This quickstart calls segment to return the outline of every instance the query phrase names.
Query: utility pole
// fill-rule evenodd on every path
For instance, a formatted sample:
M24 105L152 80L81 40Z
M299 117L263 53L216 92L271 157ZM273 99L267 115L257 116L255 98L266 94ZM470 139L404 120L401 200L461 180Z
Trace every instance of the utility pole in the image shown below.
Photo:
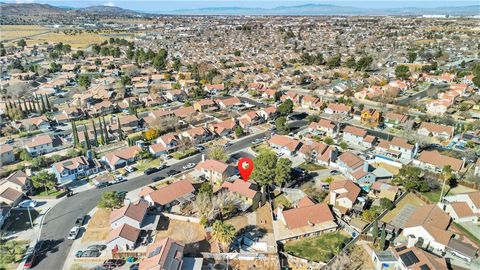
M28 213L31 226L32 230L33 228L33 224L30 211L30 206L28 206L27 209Z

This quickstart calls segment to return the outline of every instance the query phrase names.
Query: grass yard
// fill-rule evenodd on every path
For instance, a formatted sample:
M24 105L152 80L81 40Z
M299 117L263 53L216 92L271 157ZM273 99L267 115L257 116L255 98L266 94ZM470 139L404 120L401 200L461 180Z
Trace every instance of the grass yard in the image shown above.
M317 262L323 262L327 261L339 252L343 246L343 245L351 238L340 232L333 233L329 233L325 234L315 237L311 237L299 240L291 241L285 244L285 251L295 256L308 259L309 260Z
M273 151L273 149L265 143L263 143L252 147L252 150L259 154L266 151Z
M138 171L143 171L149 168L161 166L159 165L164 162L163 161L161 158L155 158L157 159L146 160L142 160L138 162L137 163L135 167L136 167Z
M280 205L282 205L287 208L290 208L292 205L285 196L286 195L282 195L284 194L277 196L274 200L273 205L274 203L274 208L276 208Z
M308 171L314 171L326 169L326 167L325 166L313 163L307 163L305 162L298 166L299 167Z
M192 148L182 152L178 151L170 155L174 158L178 160L180 160L196 154L198 153L198 150L194 148Z
M35 192L35 196L50 196L54 197L59 195L63 193L65 191L57 190L49 190L48 193L43 189L41 188L37 190L36 188Z
M427 198L433 203L437 203L439 201L441 193L441 187L438 188L438 189L427 192L422 192L421 194ZM444 191L444 195L446 195L449 191L450 187L448 186L446 186Z
M100 241L107 239L110 228L110 224L109 219L111 211L107 209L98 208L89 221L85 232L81 240L82 243L88 243Z

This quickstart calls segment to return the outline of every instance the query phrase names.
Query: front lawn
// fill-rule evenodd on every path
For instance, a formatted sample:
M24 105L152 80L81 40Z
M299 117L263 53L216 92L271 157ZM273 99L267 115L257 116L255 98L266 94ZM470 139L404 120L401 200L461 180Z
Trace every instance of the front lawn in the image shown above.
M57 189L52 190L48 190L48 194L43 187L38 189L34 189L36 190L34 192L35 196L53 196L51 197L57 196L63 193L65 191L59 190L55 190Z
M161 158L158 158L154 159L150 159L138 161L135 167L139 171L144 171L149 168L161 166L159 165L163 163L163 162Z
M329 233L314 237L304 238L304 239L287 242L284 247L286 252L298 257L305 258L312 261L319 262L326 262L335 255L339 253L340 251L350 238L344 234L337 232Z
M198 153L198 150L194 148L191 148L187 150L182 152L178 151L170 155L174 158L178 160L180 160L196 154Z
M437 203L439 201L441 193L441 185L440 187L434 190L432 190L428 192L422 192L421 194L427 198L433 203ZM445 186L444 193L443 195L445 196L448 192L450 188L449 186Z
M314 171L326 169L326 167L325 166L313 163L309 163L305 162L298 166L299 167L308 171Z

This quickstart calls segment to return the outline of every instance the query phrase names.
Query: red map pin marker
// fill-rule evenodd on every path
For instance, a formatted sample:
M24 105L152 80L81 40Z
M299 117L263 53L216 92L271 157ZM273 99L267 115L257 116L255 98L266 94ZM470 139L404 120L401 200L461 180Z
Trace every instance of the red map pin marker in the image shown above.
M238 169L243 180L246 182L249 178L253 170L254 166L252 160L248 158L242 157L238 162Z

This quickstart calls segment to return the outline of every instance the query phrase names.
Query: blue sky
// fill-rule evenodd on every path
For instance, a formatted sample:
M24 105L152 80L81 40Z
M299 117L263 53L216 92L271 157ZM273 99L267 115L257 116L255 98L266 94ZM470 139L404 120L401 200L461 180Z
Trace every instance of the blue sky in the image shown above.
M362 7L369 8L384 8L407 7L431 7L476 5L480 1L463 1L441 0L408 1L396 0L387 1L383 0L353 1L355 0L332 0L328 1L310 0L279 0L262 0L258 1L252 0L233 1L223 0L210 0L206 1L198 0L132 0L128 1L124 0L105 0L101 1L95 0L79 0L75 1L63 0L0 0L1 2L20 3L45 3L57 6L70 7L83 7L95 5L106 5L115 6L140 11L147 11L151 12L160 11L168 11L180 9L190 9L210 7L242 7L271 8L281 6L288 6L312 3L321 4L332 4L344 6Z

